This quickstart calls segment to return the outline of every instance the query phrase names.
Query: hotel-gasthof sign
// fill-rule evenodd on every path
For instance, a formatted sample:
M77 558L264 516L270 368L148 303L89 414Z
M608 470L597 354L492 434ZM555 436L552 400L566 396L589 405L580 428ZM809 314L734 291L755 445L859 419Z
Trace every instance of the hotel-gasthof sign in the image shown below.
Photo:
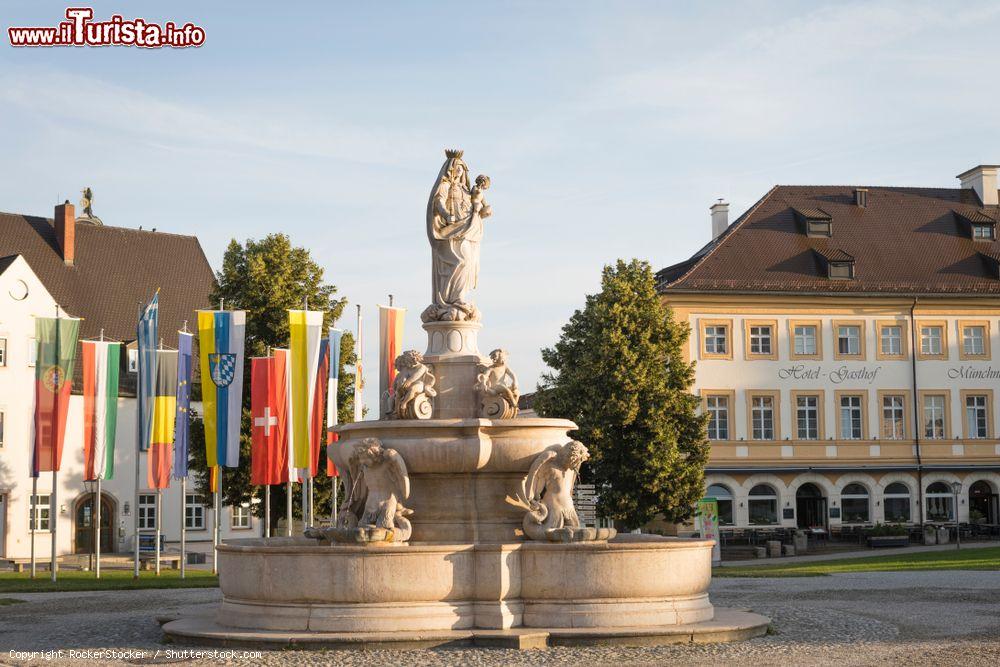
M979 166L961 174L958 188L777 186L730 225L726 202L711 206L713 240L688 260L658 272L659 289L677 319L688 322L692 332L685 352L696 365L695 392L702 398L712 449L704 495L718 500L721 529L776 526L842 530L844 526L896 523L1000 522L1000 445L996 388L1000 375L1000 254L997 167ZM950 484L962 483L957 507Z

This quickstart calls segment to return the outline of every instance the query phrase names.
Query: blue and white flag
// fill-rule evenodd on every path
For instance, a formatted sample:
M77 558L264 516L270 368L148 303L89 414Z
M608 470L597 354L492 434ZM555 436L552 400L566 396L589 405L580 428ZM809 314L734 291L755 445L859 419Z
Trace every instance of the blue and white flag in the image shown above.
M158 303L158 291L143 311L137 325L138 374L137 379L137 431L139 438L138 451L147 451L151 444L152 429L157 373Z
M338 424L338 396L341 341L344 331L331 327L328 338L329 354L329 371L327 387L327 429Z
M173 475L175 479L187 478L188 470L189 410L190 406L190 386L192 375L192 348L193 334L185 332L178 332L178 358L176 400L176 419L174 435L174 454Z
M207 464L210 469L218 465L228 467L238 467L239 461L246 312L242 311L198 311L199 338Z

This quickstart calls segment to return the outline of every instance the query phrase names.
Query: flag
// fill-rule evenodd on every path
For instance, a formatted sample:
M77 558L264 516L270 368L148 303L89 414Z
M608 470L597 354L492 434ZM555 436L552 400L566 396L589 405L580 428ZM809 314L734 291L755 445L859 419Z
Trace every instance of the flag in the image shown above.
M158 304L158 290L141 315L137 327L138 368L137 397L138 451L147 451L151 443L152 422L157 374Z
M343 331L332 327L329 331L329 371L327 387L327 445L338 441L338 435L332 428L338 424L338 398L341 343ZM332 460L327 456L327 475L333 477L339 474Z
M218 489L219 466L210 467L209 491L214 494Z
M239 466L239 444L242 410L242 393L246 312L242 311L198 311L199 342L207 465L211 468L216 466L235 467Z
M291 383L290 376L291 364L289 350L285 349L273 349L275 378L275 397L274 402L279 412L280 426L277 447L278 456L275 462L275 467L278 483L284 483L290 481L296 481L297 477L291 445Z
M278 357L255 358L251 360L251 405L252 425L251 484L260 485L281 484L288 480L287 457L287 396L284 354L279 361Z
M189 412L190 406L190 385L192 377L192 350L193 334L185 332L178 332L177 384L176 389L176 413L174 437L174 451L173 476L178 479L187 477L188 471Z
M35 335L37 344L34 425L33 477L42 471L58 471L60 467L71 389L79 326L79 318L50 318L40 317L36 319Z
M354 402L354 421L359 422L363 420L363 411L362 391L364 387L363 364L362 365L364 346L362 323L362 318L359 306L357 320L357 345L355 371Z
M118 396L119 366L121 346L119 342L83 341L81 345L84 407L84 436L85 480L113 480Z
M379 354L379 397L382 415L388 413L388 399L392 391L392 387L396 372L394 364L396 357L402 352L403 328L405 309L386 306L379 306L379 339L380 343Z
M312 409L316 387L320 355L323 315L321 311L289 310L290 336L290 404L289 419L291 426L291 439L295 468L307 471L311 471Z
M315 477L318 473L319 462L321 457L321 451L326 440L324 424L326 415L325 408L325 386L328 382L329 368L329 338L322 338L320 345L320 358L310 415L311 425L310 443L311 447L310 467L311 476Z
M147 454L147 480L149 488L168 488L173 460L173 444L175 432L177 375L178 351L157 350L157 375L154 392L154 402L150 449Z

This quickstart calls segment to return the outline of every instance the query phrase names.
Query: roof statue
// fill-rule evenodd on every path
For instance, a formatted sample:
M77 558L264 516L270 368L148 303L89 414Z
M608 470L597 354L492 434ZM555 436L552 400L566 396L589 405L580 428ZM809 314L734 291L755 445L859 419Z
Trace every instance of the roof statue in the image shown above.
M93 193L91 187L86 187L81 191L82 197L79 203L83 215L76 217L76 222L82 222L97 225L103 225L101 219L95 216L92 209Z

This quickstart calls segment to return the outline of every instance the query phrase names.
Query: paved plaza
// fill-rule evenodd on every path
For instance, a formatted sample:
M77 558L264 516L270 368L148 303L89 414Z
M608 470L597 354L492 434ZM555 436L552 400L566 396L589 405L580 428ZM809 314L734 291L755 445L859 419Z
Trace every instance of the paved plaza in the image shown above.
M90 665L107 663L108 654L73 657L68 651L132 650L114 657L131 664L251 664L436 665L633 664L880 665L921 664L1000 665L1000 572L938 571L934 572L884 572L789 578L716 579L710 591L716 605L751 609L773 618L773 633L763 638L735 644L693 645L640 648L610 647L570 648L524 651L489 649L445 649L410 652L384 651L352 652L265 651L262 655L218 655L199 658L177 654L188 647L163 644L156 617L184 612L205 612L221 597L218 590L159 590L42 594L7 594L1 597L21 599L23 603L0 607L0 665ZM62 656L43 652L63 650Z

